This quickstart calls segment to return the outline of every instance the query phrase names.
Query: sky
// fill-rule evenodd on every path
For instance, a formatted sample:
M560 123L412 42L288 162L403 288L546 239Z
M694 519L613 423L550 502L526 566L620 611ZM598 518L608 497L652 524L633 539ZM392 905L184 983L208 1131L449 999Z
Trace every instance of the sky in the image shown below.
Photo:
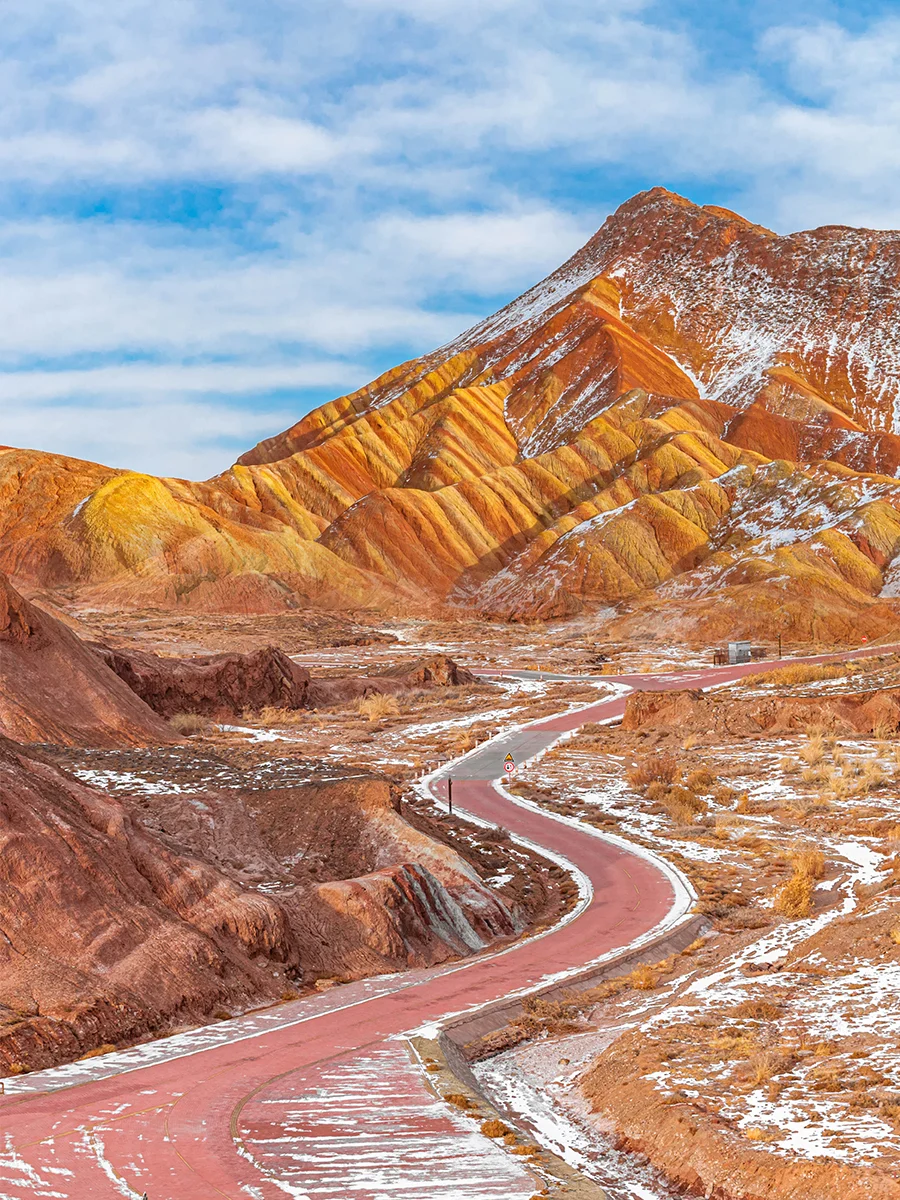
M43 449L157 474L204 478L226 468L244 449L290 425L317 404L360 386L387 368L450 339L557 267L633 193L661 184L700 203L720 203L782 233L829 223L900 229L900 13L895 1L717 0L294 0L5 0L0 63L0 443Z

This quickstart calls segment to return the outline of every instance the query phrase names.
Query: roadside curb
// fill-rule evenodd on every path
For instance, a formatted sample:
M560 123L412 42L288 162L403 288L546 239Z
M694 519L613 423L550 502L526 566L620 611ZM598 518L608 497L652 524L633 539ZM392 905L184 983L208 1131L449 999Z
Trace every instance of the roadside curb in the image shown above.
M652 964L671 954L681 952L709 928L708 919L700 914L689 916L679 924L661 933L658 937L635 948L626 948L603 963L561 981L532 990L526 996L494 1002L476 1013L450 1020L442 1026L438 1039L448 1061L457 1073L463 1072L478 1085L468 1065L491 1055L486 1048L487 1039L505 1029L511 1020L521 1014L525 999L560 1000L580 991L586 991L604 981L625 975L640 964Z
M429 1073L423 1076L427 1086L442 1100L448 1095L463 1096L470 1102L470 1108L461 1110L478 1122L492 1119L499 1120L517 1135L521 1147L533 1142L533 1136L522 1130L519 1117L514 1113L501 1110L481 1091L478 1081L465 1063L455 1061L456 1056L448 1053L449 1047L441 1034L437 1039L415 1036L409 1038L407 1044L412 1055L420 1064L430 1064ZM609 1200L608 1193L599 1185L587 1178L546 1147L540 1146L539 1154L520 1159L522 1165L535 1179L536 1188L545 1187L554 1196L565 1196L572 1200Z

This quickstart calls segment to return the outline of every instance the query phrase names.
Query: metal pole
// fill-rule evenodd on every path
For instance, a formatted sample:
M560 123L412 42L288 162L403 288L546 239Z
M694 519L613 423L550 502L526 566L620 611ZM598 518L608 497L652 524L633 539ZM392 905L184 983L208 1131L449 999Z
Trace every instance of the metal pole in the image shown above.
M447 784L448 812L452 816L452 776L448 776Z

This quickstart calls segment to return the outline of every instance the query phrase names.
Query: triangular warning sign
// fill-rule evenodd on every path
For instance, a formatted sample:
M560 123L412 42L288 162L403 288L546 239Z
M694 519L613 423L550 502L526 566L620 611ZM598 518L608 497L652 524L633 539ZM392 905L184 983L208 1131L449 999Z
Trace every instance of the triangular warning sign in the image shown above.
M508 753L504 761L508 762L512 762L513 760L512 755Z

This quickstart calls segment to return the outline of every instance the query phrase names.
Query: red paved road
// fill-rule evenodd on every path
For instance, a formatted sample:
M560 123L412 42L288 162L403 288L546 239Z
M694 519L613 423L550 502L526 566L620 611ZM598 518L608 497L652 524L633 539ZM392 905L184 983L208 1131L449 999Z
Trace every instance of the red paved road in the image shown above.
M590 879L594 895L582 915L542 937L525 940L500 954L487 954L447 967L345 986L323 996L279 1008L275 1019L292 1023L247 1037L247 1023L231 1022L237 1041L73 1086L60 1086L59 1072L28 1077L29 1088L45 1080L47 1092L11 1095L0 1101L5 1146L0 1144L0 1200L47 1196L100 1200L148 1194L150 1200L200 1200L305 1196L302 1176L295 1173L297 1144L287 1133L281 1151L271 1134L273 1113L287 1086L293 1099L314 1087L324 1068L356 1054L370 1060L391 1036L536 984L550 974L579 968L607 951L624 946L656 927L673 905L673 889L667 878L650 862L581 829L511 803L484 781L471 780L454 785L455 804L564 856ZM735 679L754 667L680 673L674 676L616 678L613 682L660 689ZM573 714L538 723L535 729L560 731L620 715L625 701L622 697ZM367 1200L389 1194L382 1180L366 1188L357 1181L348 1195ZM246 1156L261 1127L269 1130L266 1153L258 1164ZM97 1071L111 1069L100 1059Z

